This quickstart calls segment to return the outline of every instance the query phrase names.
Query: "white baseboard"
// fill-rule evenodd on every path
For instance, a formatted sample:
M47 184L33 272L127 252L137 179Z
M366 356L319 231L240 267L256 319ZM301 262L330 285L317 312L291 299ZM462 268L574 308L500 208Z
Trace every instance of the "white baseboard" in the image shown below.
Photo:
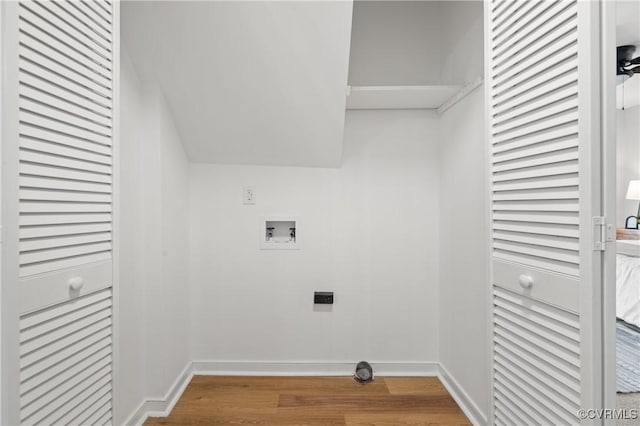
M141 426L148 417L167 417L183 393L193 376L192 369L192 362L189 362L170 387L167 393L164 397L149 398L142 402L126 421L124 425L131 426Z
M440 364L438 377L446 389L470 421L475 426L483 426L487 425L487 418L459 384L442 364Z
M192 370L194 375L278 376L349 376L353 374L356 362L272 362L236 361L194 361ZM438 376L438 363L434 362L371 362L376 375L397 376Z
M264 362L242 361L200 361L190 362L172 385L164 398L149 398L142 403L126 421L127 426L141 426L148 417L164 417L168 416L194 375L267 376L352 376L356 362ZM471 422L476 426L486 425L486 418L471 399L450 374L445 367L436 362L371 362L376 375L383 376L437 376Z

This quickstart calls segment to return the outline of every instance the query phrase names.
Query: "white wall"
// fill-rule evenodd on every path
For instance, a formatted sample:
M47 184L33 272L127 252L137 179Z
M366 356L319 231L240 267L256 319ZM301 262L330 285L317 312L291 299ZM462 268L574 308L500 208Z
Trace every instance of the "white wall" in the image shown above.
M439 84L441 78L440 59L442 39L440 10L442 1L357 1L354 2L349 69L349 84L354 86L381 85L420 85Z
M340 169L213 165L195 164L191 166L191 233L191 326L193 330L193 352L195 360L355 362L363 358L372 361L436 361L438 354L438 266L439 213L438 116L430 111L349 111L346 118L344 161ZM303 249L296 251L259 250L260 219L273 214L290 214L300 218L299 236ZM335 303L331 312L313 308L313 290L335 292ZM242 205L242 185L256 185L257 205Z
M441 32L440 64L441 72L440 84L465 84L484 74L483 13L483 2L478 0L464 1L443 1L440 6Z
M121 113L119 220L120 231L119 322L115 402L116 406L114 424L121 424L146 397L164 397L170 386L191 358L189 351L188 306L188 162L168 109L159 90L140 81L129 58L123 53L121 73Z
M489 393L490 385L488 328L488 270L489 258L487 208L484 102L484 90L482 86L441 115L440 126L441 195L439 205L441 216L440 323L439 361L464 391L479 415L486 417L489 411ZM445 1L441 8L443 45L441 53L442 84L466 83L484 74L483 3L479 1Z
M354 86L363 85L400 85L465 84L483 74L483 2L478 0L460 1L355 1L354 6L349 69L349 84Z
M489 407L489 370L487 322L488 302L488 246L485 162L486 164L483 110L483 91L481 87L441 116L441 194L439 206L441 213L440 227L442 234L441 240L440 297L440 361L458 384L462 387L481 413L486 417Z
M624 228L626 217L637 214L639 201L626 200L626 196L628 185L630 180L636 180L640 179L640 105L632 108L627 108L624 110L617 110L617 217L616 226Z

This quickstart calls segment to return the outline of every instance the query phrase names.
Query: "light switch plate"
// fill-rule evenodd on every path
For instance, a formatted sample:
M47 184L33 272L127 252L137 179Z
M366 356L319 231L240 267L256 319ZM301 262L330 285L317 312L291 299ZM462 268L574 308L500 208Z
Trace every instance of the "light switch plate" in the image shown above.
M247 205L256 204L256 196L255 187L253 186L243 186L243 204Z

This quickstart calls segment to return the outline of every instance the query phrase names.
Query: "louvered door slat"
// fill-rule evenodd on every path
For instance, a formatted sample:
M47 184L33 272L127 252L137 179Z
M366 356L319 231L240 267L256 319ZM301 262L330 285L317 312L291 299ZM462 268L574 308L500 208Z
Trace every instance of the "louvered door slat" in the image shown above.
M112 16L111 16L113 12L112 11L110 5L112 4L108 1L104 1L92 0L93 4L98 7L102 9L107 14L105 15L104 15L108 21L109 22L111 22Z
M553 411L548 406L544 406L542 402L535 399L530 398L531 394L525 391L517 384L511 380L507 379L502 371L497 371L493 374L496 385L496 389L500 390L504 393L509 395L511 399L515 401L522 412L526 413L527 421L526 425L554 425L561 424L557 420L553 420L555 416L552 415Z
M494 421L496 424L513 425L522 425L533 424L531 419L526 420L526 414L521 413L519 408L508 398L503 395L500 390L501 389L494 389L495 407L495 417ZM502 417L498 415L501 414L504 413Z
M539 154L560 149L564 149L578 146L577 131L577 124L575 121L566 125L549 129L545 129L541 131L525 137L492 146L493 156L493 163L497 163L503 161L514 160L528 156L528 154Z
M64 225L58 225L46 226L38 228L25 228L23 231L23 238L27 241L30 239L53 237L62 236L60 237L78 235L88 233L95 233L110 232L112 228L110 222L105 222L101 223L80 224Z
M69 136L82 141L86 141L98 145L109 146L111 142L111 138L109 134L95 132L65 121L68 118L63 115L50 110L44 111L40 108L33 108L33 104L24 107L21 111L21 118L24 122L37 127L49 129L54 132Z
M110 194L112 189L110 183L92 182L74 179L47 177L48 176L30 175L26 174L20 177L20 183L21 187L37 189L54 189L82 192L93 192Z
M94 170L90 171L80 170L69 168L61 167L57 165L43 164L35 164L27 160L28 161L22 160L22 171L25 175L46 177L70 180L108 184L112 183L111 175L107 174L98 173Z
M92 375L90 383L83 386L68 393L63 399L64 403L48 411L41 413L35 416L35 423L54 424L69 424L99 399L110 394L111 373L109 373L97 378Z
M538 13L540 13L539 9L545 4L538 2L515 2L507 1L511 7L510 9L504 8L505 11L509 9L509 14L505 14L504 12L493 13L492 18L493 30L490 36L492 40L492 45L499 45L499 38L506 32L515 27L517 29L516 25L519 23L525 23L529 20L535 18L535 15L530 15L538 9Z
M88 233L72 235L68 234L62 237L51 237L35 239L26 239L21 241L19 249L22 252L69 246L89 243L97 241L107 242L111 240L111 236L110 232L104 232L100 233Z
M78 39L84 40L88 45L93 47L97 46L97 50L102 49L103 52L112 52L111 40L108 36L104 37L99 35L96 31L95 27L93 28L86 22L79 18L74 13L75 9L73 9L59 5L54 1L45 0L38 3L41 7L55 16L72 28L75 34L82 34ZM94 45L90 43L96 43Z
M595 354L594 341L582 324L595 322L590 305L584 302L596 288L598 258L588 249L595 232L587 226L599 200L598 174L588 175L598 152L598 129L593 126L600 118L593 104L600 92L595 77L601 64L595 60L599 46L595 41L596 6L575 0L491 0L487 6L487 88L491 189L493 385L492 421L497 425L548 424L579 424L578 411L583 405L591 409L599 404L596 367L592 359L585 362L583 353Z
M69 372L68 376L56 377L42 385L42 390L41 394L31 391L22 396L26 415L37 412L54 400L68 392L80 384L90 379L92 375L100 375L105 373L110 369L111 359L107 356L92 364L85 362L81 363L83 367L82 369L74 368ZM46 399L41 396L46 394Z
M50 22L43 19L36 12L42 13L41 7L37 4L31 1L21 1L20 25L20 29L23 34L27 34L59 52L63 53L68 59L85 67L89 70L93 70L102 74L108 78L110 77L111 63L111 55L107 52L96 49L86 43L71 36Z
M527 168L557 163L565 163L569 161L578 160L578 156L576 150L569 147L561 151L555 151L546 150L538 154L536 154L529 152L521 152L522 155L518 158L514 158L511 160L496 161L492 169L493 172L500 172Z
M110 152L111 148L108 146L96 144L92 142L79 139L64 134L58 133L53 130L40 128L24 123L19 126L22 147L26 149L31 149L37 142L41 147L45 143L53 153L60 149L61 155L70 155L80 159L88 158L92 161L105 164L111 164Z
M497 200L494 204L494 211L523 211L532 212L536 211L553 212L578 212L579 206L574 200L566 199L544 200L528 200Z
M111 363L111 341L106 341L98 345L94 345L82 347L76 351L70 351L67 357L55 362L43 362L44 366L36 366L37 368L25 368L24 378L21 387L21 393L35 392L42 386L57 377L65 377L60 375L64 373L73 374L76 365L90 366L107 357Z
M510 181L494 182L494 192L508 191L541 189L558 188L573 186L577 186L579 182L578 176L574 172L569 174L565 174L553 176L545 176L534 179L526 179L515 181Z
M496 249L509 251L513 253L521 253L527 255L570 263L578 265L579 260L579 256L575 254L575 250L554 248L550 247L543 247L527 242L515 242L501 239L499 234L494 237L495 240L494 245Z
M81 423L80 421L79 424L103 425L111 422L111 417L110 402L107 397L102 406L99 406L99 404L96 404L97 407L94 412L89 414L85 419L81 419Z
M23 423L32 424L56 424L79 417L99 399L104 403L103 398L111 393L111 289L106 289L30 314L23 315L20 322L21 398L20 418ZM88 414L93 414L97 407Z
M23 74L22 79L24 87L37 87L42 93L53 95L67 102L73 103L97 114L107 117L111 114L111 100L96 93L86 86L80 83L82 79L71 79L74 75L65 70L61 73L55 72L56 65L51 63L46 57L32 55L38 59L33 61L29 59L29 53L26 52L20 62L20 67ZM43 63L48 63L52 68L43 67Z
M41 19L50 23L54 26L80 43L87 48L106 58L110 58L111 54L111 49L109 44L105 42L101 43L99 38L96 37L91 33L84 31L84 27L74 25L74 19L64 9L60 10L64 12L58 14L53 6L49 1L34 3L25 3L23 6Z
M80 12L81 19L85 22L90 26L96 28L96 32L98 32L105 37L110 39L112 31L108 21L95 12L90 6L90 1L84 1L80 2L73 2L73 6L76 10Z
M63 55L43 44L38 40L25 36L22 44L31 47L22 49L19 64L21 71L32 77L36 77L50 85L56 86L65 92L69 92L70 96L77 96L84 97L96 104L98 108L111 108L111 101L108 89L95 80L100 80L92 70L83 69L75 63L69 63L69 59ZM37 87L38 83L33 84Z
M45 116L49 118L90 133L86 133L82 138L93 140L93 134L105 137L109 140L112 134L110 127L97 123L87 114L81 111L74 113L59 106L54 106L48 103L47 96L35 95L32 97L21 96L19 104L22 110L31 112L40 116ZM105 139L101 139L95 141L109 146L109 142L101 142ZM71 133L70 131L58 130L64 133Z
M567 57L563 62L554 64L546 69L541 74L537 75L517 86L504 86L499 93L497 90L493 100L493 105L498 107L501 103L512 102L521 102L530 101L535 95L531 96L531 90L536 89L536 93L553 88L555 83L561 81L563 85L576 81L576 74L570 75L577 70L577 66L572 57Z
M534 43L542 37L572 19L576 16L576 10L571 1L566 1L562 0L557 2L543 1L534 3L542 3L542 6L538 8L531 18L523 20L511 27L511 31L503 34L503 37L497 39L496 46L493 53L493 68L503 66L511 55L511 52L519 52L519 49L526 48L531 53L535 53L537 47Z
M505 8L502 12L495 13L493 16L494 31L491 36L493 37L495 42L495 37L499 36L501 32L505 31L520 21L519 18L523 10L528 6L527 2L514 2L513 7L509 8L510 9Z
M494 137L494 144L512 142L531 137L535 137L542 132L573 123L577 120L577 111L573 108L569 108L567 109L560 110L555 114L545 118L541 121L533 121L528 125L501 133L496 133Z
M82 320L86 320L88 324L92 324L104 318L110 318L111 300L107 298L103 300L88 304L74 304L73 311L58 314L60 307L56 307L56 316L51 315L46 321L31 327L22 329L20 337L22 345L20 353L25 354L43 346L40 344L45 340L47 347L52 342L77 330L83 328L78 326L78 321Z
M36 341L25 343L21 355L21 365L25 372L25 378L28 378L30 373L36 374L42 372L42 369L51 362L64 360L70 355L75 354L78 349L95 346L97 348L99 345L109 341L111 321L110 317L101 311L95 318L79 318L83 320L74 328L66 328L63 333L59 333L54 336L56 340L43 346L41 341ZM49 360L47 364L41 361L45 359Z
M25 213L20 218L19 223L21 227L34 226L40 226L68 224L95 223L109 223L113 220L111 214L101 213L76 213L54 214L29 214Z
M89 172L109 176L112 172L111 166L100 164L95 162L87 161L83 158L65 156L60 154L61 150L50 149L46 151L37 151L33 148L38 143L29 145L31 147L21 150L19 159L25 163L41 165L54 166L59 168ZM38 146L39 150L47 149L47 146ZM103 181L110 182L110 180L103 179Z
M110 394L107 392L103 392L103 394L100 398L92 400L90 405L87 403L87 407L82 410L80 414L69 423L73 424L77 424L81 425L88 424L103 424L108 420L98 420L102 417L110 417L110 410L105 413L103 408L108 404L110 404ZM91 420L95 415L102 407L102 416L96 416L96 420Z
M531 394L535 394L538 398L534 401L540 401L537 405L536 410L546 414L545 418L550 418L553 425L563 425L570 424L576 420L573 417L567 414L573 407L562 404L558 398L543 387L538 387L535 378L526 375L522 375L521 370L517 373L513 372L507 365L497 363L502 367L496 375L500 378L504 378L504 380L513 384L511 388L517 388L526 397Z
M579 238L579 231L577 225L574 227L566 227L558 224L550 223L530 223L524 224L516 222L508 222L494 221L493 228L496 231L507 231L534 234L570 237Z
M46 4L49 8L51 10L68 20L73 25L81 31L93 38L96 42L104 44L107 49L112 50L111 48L113 39L110 31L105 29L101 26L95 25L93 21L84 14L77 5L72 5L72 7L67 7L59 2L53 1L47 1Z
M521 425L537 425L535 426L549 425L554 424L547 420L541 422L536 412L536 409L532 408L521 396L517 389L511 389L511 386L498 379L494 378L494 392L499 396L503 397L504 401L508 400L513 403L509 406L512 411L517 414L517 418L523 423L514 423ZM506 421L509 424L514 424L512 419L501 419Z
M498 84L512 78L516 75L532 69L538 64L541 64L560 53L569 49L575 44L575 14L573 19L558 27L554 31L543 32L540 38L536 40L529 46L532 50L537 48L534 53L516 55L505 60L501 65L496 67L496 84Z
M541 76L545 75L547 71L558 70L562 70L575 65L573 58L577 53L577 47L574 41L567 45L565 49L561 49L546 57L539 62L525 68L522 72L514 73L510 76L506 74L504 80L495 83L495 87L500 96L496 98L499 102L503 96L510 95L515 89L525 87L525 83L538 82Z
M45 90L35 88L27 84L20 86L20 96L25 99L36 100L41 103L46 105L66 112L77 119L82 118L81 125L92 124L94 123L108 128L112 125L109 117L102 114L109 112L107 111L100 114L93 111L94 104L83 102L80 104L74 102L70 99L50 94ZM104 130L100 127L94 127L99 131Z
M506 151L494 152L493 159L494 168L501 167L506 162L528 161L532 157L547 155L553 155L558 151L562 151L566 153L568 149L577 147L578 143L577 138L573 135L557 138L532 145L527 145Z
M546 384L551 387L556 388L567 398L575 403L579 400L580 389L579 382L579 378L567 374L565 370L556 367L558 360L554 358L550 355L541 351L535 351L527 349L526 345L518 341L513 342L504 330L500 329L500 333L496 336L495 345L495 355L496 359L506 358L520 369L530 369L536 373L539 377L544 378Z
M571 187L563 187L555 189L550 188L518 191L508 191L496 192L494 195L494 201L506 201L529 200L569 200L577 198L579 194L577 188L569 186Z
M528 319L526 314L519 313L510 307L498 306L494 309L495 320L497 328L496 332L501 335L504 339L537 357L552 364L559 362L559 366L554 369L556 374L560 371L578 381L580 377L580 353L579 342L571 338L564 339L536 324L535 320ZM540 302L526 298L496 287L494 291L495 300L499 301L505 293L516 299L522 304L537 304L544 309L544 302ZM579 318L575 314L572 327L579 331Z
M77 52L82 52L81 55L99 64L109 63L111 52L98 44L93 40L71 26L54 14L50 13L48 9L37 3L22 3L23 10L21 16L24 22L28 24L23 27L26 33L31 33L30 28L40 29L45 28L49 36L56 41L51 40L51 46L54 47L60 43Z
M526 22L531 26L530 32L523 32L511 34L508 39L503 39L502 50L498 49L494 59L494 71L499 78L504 78L503 74L513 70L524 65L530 66L541 61L548 56L554 54L570 45L575 39L575 9L568 7L561 14L548 21L540 20L534 20ZM546 18L556 10L550 7L545 13L536 18ZM506 55L506 49L515 53ZM565 7L569 2L562 2ZM527 55L522 51L526 49ZM557 9L563 6L556 6ZM542 24L536 27L538 23Z
M105 362L100 366L93 366L94 368L80 372L80 374L71 377L57 387L49 389L47 393L47 397L35 400L29 404L23 407L23 414L26 419L37 414L46 412L49 407L53 407L62 400L65 400L67 395L92 378L92 376L102 377L110 372L110 362Z
M57 258L41 263L37 263L25 264L21 267L21 271L26 275L32 275L45 273L52 269L58 270L63 269L76 267L91 263L111 260L110 249L96 252L92 251L72 256Z
M20 328L23 330L28 330L33 328L40 324L44 323L48 319L57 318L66 315L86 306L102 302L109 299L111 296L110 292L96 292L75 300L73 303L69 303L62 305L58 305L40 310L36 313L23 316L20 320Z
M82 170L90 169L100 173L111 174L111 159L108 155L99 154L81 149L77 147L72 147L48 141L35 139L22 134L22 149L19 153L21 159L37 163L43 163L59 165L63 167L75 168Z
M109 22L111 21L111 17L109 12L102 7L96 2L92 0L85 2L86 6L93 11L96 15L100 17L107 26L108 29L109 27Z
M568 411L572 409L577 410L579 406L575 405L576 401L567 396L567 389L561 380L557 380L557 377L551 376L544 370L528 362L524 362L521 358L505 349L501 351L496 351L495 358L495 362L504 368L512 372L512 374L521 374L538 387L539 391L549 395L558 400ZM572 392L574 398L578 396L580 392Z
M554 248L569 250L575 250L579 249L577 243L571 238L560 237L553 235L539 235L522 232L506 231L496 230L494 233L496 240L508 241Z
M60 53L65 60L58 63L63 64L70 64L66 67L74 66L78 66L85 71L99 76L108 77L110 69L109 60L96 53L86 48L80 43L70 37L44 22L33 22L27 19L30 17L24 17L21 21L21 35L20 40L22 44L32 46L33 50L45 52L50 54L54 51ZM42 28L38 24L46 26L46 33ZM109 96L108 92L103 90L103 95ZM23 9L23 14L28 14L29 12Z
M531 126L532 124L550 117L554 117L566 111L574 111L577 107L577 96L573 95L558 101L554 99L545 99L540 107L535 110L528 112L522 111L518 116L511 119L507 119L500 117L495 122L494 130L495 134L505 133L520 128L527 126Z

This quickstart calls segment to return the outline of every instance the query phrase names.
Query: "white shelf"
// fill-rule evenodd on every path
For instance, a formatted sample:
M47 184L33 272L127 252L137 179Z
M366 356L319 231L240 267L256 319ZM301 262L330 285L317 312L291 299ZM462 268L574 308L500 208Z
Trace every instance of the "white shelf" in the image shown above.
M464 87L457 85L434 85L430 86L351 86L348 91L346 110L371 109L437 109L444 103L459 92Z

